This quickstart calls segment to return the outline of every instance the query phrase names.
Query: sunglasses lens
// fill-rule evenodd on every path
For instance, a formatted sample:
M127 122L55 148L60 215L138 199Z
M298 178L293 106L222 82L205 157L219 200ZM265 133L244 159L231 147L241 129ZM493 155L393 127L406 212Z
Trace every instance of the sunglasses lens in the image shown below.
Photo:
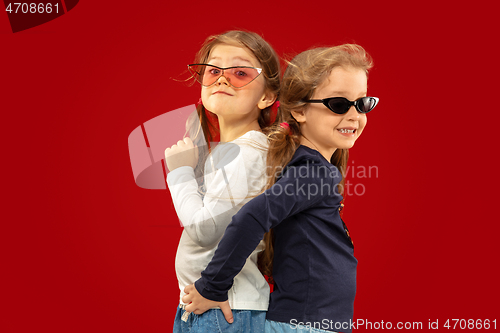
M235 67L226 69L222 69L211 65L200 64L198 65L190 65L189 69L196 80L204 86L212 86L222 75L233 87L238 88L243 87L251 82L260 75L262 69L242 67Z
M328 101L329 108L335 113L339 114L343 114L347 112L350 106L349 101L344 98L340 97L338 98L333 98Z
M375 98L371 97L366 97L362 98L357 101L357 105L359 112L365 113L369 112L376 106L377 102L377 101Z
M208 66L201 66L199 67L203 67L201 81L202 85L206 86L210 86L211 85L221 76L223 71L219 68L207 65Z
M257 69L254 68L237 67L226 70L227 77L230 81L231 85L237 88L242 87L248 84L254 80L260 73Z

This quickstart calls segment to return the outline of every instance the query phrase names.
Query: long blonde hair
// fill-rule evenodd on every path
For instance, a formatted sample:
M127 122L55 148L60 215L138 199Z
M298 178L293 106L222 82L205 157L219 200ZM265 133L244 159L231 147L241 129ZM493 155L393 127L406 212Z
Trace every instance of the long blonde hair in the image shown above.
M289 163L300 144L301 133L300 125L294 118L291 112L304 110L307 104L303 101L311 98L315 90L330 74L335 67L352 67L364 70L367 75L373 64L371 57L361 46L354 44L345 44L327 48L314 48L298 54L288 65L283 77L280 95L280 105L278 111L278 123L287 122L290 128L274 125L269 134L269 148L267 158L267 172L268 180L266 188L272 187L279 177L284 167ZM273 244L273 231L271 230L263 236L266 247L259 257L259 267L262 273L272 281L272 270L274 253ZM329 161L338 168L341 173L345 174L348 158L348 149L337 149ZM344 187L344 177L339 185L339 194Z

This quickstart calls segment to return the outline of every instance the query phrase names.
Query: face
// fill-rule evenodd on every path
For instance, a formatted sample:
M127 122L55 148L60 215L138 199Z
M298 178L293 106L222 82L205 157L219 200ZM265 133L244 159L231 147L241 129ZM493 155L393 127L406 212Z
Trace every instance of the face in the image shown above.
M304 112L292 112L295 118L300 124L301 132L305 138L304 144L314 148L318 149L328 161L336 149L347 149L352 147L357 139L361 134L367 122L366 114L359 114L353 105L347 113L340 115L333 112L322 104L308 104ZM344 97L352 101L366 96L367 92L367 77L364 71L360 69L349 67L335 67L328 77L321 83L315 91L311 99L322 99L332 97ZM313 145L307 144L307 141L311 141Z
M265 90L265 79L262 73L257 78L247 85L240 88L236 88L230 85L226 78L222 76L212 85L208 87L202 86L202 98L203 104L207 109L221 117L234 119L241 118L253 118L257 119L261 110L272 104L266 95ZM245 48L224 44L219 44L212 49L209 57L206 63L216 66L224 68L236 66L247 66L261 68L261 64L250 51Z

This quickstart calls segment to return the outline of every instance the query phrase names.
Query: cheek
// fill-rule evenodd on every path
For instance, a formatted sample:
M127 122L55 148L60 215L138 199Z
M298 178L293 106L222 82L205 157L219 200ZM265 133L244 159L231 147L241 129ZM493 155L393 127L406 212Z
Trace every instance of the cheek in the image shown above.
M365 127L366 127L367 121L367 117L365 113L364 116L363 114L359 121L359 128L358 135L360 135Z
M207 102L209 94L208 93L206 88L202 88L201 91L201 96L203 104L205 104Z
M263 95L263 93L262 89L258 89L254 88L250 88L245 90L241 90L239 96L242 100L247 101L250 103L257 105Z
M323 116L319 120L318 118L319 123L323 125L323 127L327 127L330 131L340 126L343 119L343 115L338 115L328 110L328 112L324 112Z

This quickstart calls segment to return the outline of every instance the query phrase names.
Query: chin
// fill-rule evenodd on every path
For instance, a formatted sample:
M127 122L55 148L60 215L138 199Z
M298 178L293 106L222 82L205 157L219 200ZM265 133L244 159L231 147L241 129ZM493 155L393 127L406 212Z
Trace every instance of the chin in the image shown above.
M213 113L217 115L225 114L224 113L224 109L225 111L228 107L228 106L222 103L215 103L211 102L213 103L207 103L205 106L205 108L209 110Z
M337 149L349 149L353 147L355 142L350 142L352 143L346 143L338 146Z

